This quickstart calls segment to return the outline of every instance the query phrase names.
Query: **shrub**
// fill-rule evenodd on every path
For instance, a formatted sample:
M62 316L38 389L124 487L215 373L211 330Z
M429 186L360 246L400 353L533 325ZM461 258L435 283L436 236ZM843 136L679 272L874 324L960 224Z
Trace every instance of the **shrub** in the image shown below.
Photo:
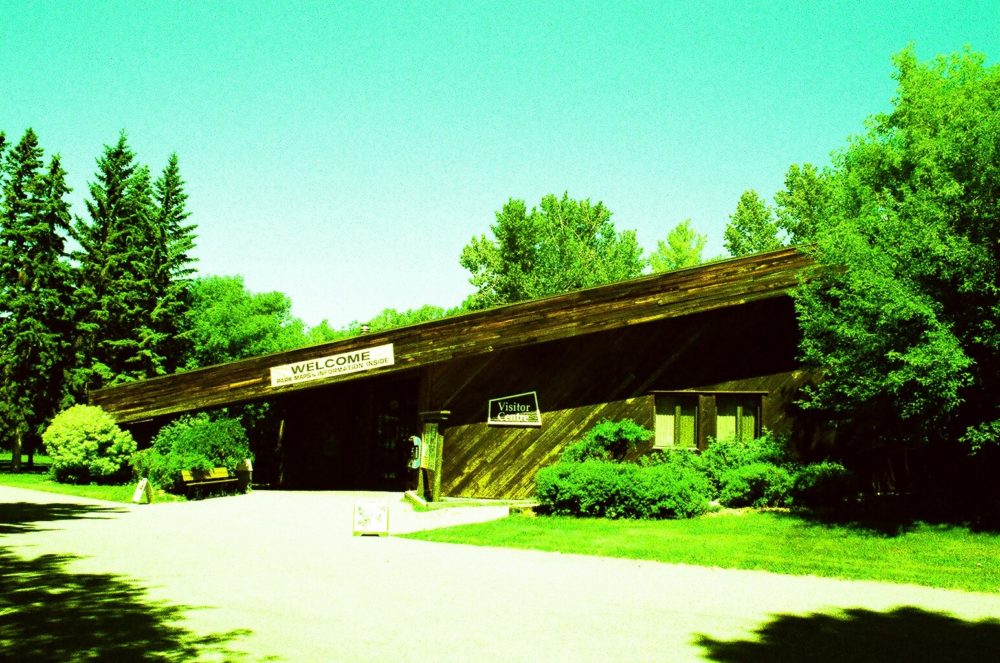
M637 443L649 440L654 435L651 431L629 419L618 421L603 420L595 426L579 441L569 446L562 454L561 462L582 462L588 460L609 460L622 462L628 454L634 450Z
M119 428L113 418L100 407L86 405L75 405L57 415L42 435L46 451L51 459L51 472L57 481L66 483L109 482L127 477L126 469L129 458L135 451L136 444L130 433Z
M750 506L754 507L785 506L790 503L790 496L793 480L789 471L772 463L757 462L738 466L723 472L720 478L720 487L719 500L724 506L737 507Z
M708 506L708 481L694 469L668 463L663 463L645 466L597 460L588 460L580 463L562 463L540 470L537 480L537 496L544 510L554 514L594 517L623 518L645 518L690 517L704 512Z
M251 458L246 432L238 420L230 418L211 419L206 413L193 416L183 416L162 428L153 439L152 447L134 455L133 462L137 475L147 477L155 484L168 489L176 489L181 470L209 470L215 467L225 467L232 471L245 459Z
M745 442L733 439L716 440L701 454L704 471L718 494L722 489L724 475L734 469L760 463L781 466L790 462L786 442L766 430L762 435L749 442Z
M706 476L694 467L681 464L663 463L640 469L637 491L639 504L643 507L639 517L646 518L665 518L669 517L688 518L703 514L709 509L710 486Z
M858 490L853 476L843 465L833 462L820 462L807 465L799 468L795 476L792 494L795 504L810 507L826 507L839 505Z

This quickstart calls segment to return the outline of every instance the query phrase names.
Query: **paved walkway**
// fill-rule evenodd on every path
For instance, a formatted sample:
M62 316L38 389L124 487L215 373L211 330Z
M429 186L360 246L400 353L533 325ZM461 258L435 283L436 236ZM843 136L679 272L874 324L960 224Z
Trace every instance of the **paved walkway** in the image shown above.
M948 660L983 660L1000 652L1000 624L981 621L1000 614L1000 596L915 587L512 550L436 544L396 538L353 537L351 512L356 493L263 492L193 502L129 506L0 487L0 645L22 660L137 660L140 649L148 660L417 661L610 661L933 660L946 652ZM417 514L396 494L366 494L390 502L390 530L394 533L503 516L505 508L456 508Z

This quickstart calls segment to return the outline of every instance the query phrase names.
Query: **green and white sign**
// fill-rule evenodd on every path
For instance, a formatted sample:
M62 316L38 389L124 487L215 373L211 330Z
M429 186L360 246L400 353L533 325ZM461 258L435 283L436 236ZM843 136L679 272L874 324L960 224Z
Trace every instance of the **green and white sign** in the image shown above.
M521 394L513 395L490 400L488 404L488 425L504 426L541 427L541 413L538 403L537 392L528 392Z
M366 349L357 350L270 368L271 387L280 387L329 378L336 376L380 368L394 364L394 356L393 343Z

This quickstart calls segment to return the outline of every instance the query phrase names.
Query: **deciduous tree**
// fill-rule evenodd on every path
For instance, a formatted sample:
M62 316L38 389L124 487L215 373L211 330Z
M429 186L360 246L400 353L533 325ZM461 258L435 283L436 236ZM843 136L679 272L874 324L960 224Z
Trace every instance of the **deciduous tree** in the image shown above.
M237 276L206 276L194 280L191 285L190 338L191 345L185 368L192 369L262 355L303 346L307 342L302 321L291 315L291 301L281 292L252 293L244 287L243 277Z
M730 221L724 232L724 246L732 256L737 257L775 249L781 247L782 243L778 236L778 227L771 210L753 188L742 193L735 212L730 216Z
M657 249L649 256L649 263L653 273L672 270L697 265L702 262L702 253L707 241L707 236L696 231L691 226L691 220L687 219L676 225L667 235L666 241L658 240Z
M869 131L835 156L823 217L816 217L815 256L823 268L820 278L800 288L796 301L803 333L802 352L806 361L820 367L825 378L809 392L806 406L821 410L864 443L948 444L963 440L972 448L996 444L1000 431L1000 142L1000 66L986 66L984 56L967 51L921 64L910 47L895 57L898 91L891 111L869 119Z
M463 249L460 264L472 273L470 281L477 289L464 304L471 309L480 309L639 276L643 267L642 249L637 243L634 231L617 231L611 220L611 212L601 203L592 204L589 199L573 200L566 193L561 199L551 194L542 198L540 205L527 211L524 201L510 199L496 215L496 223L491 226L494 238L476 237Z

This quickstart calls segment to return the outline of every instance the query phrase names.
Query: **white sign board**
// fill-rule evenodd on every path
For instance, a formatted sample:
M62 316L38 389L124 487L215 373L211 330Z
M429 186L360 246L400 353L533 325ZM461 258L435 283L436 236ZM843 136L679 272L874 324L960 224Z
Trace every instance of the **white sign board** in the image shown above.
M527 392L520 394L493 399L488 402L488 425L497 426L541 427L541 414L538 402L537 392Z
M394 364L393 343L370 348L357 350L270 368L271 387L280 387L329 378L340 375L376 369Z
M387 536L389 531L388 518L388 502L377 500L357 500L354 504L354 511L353 534L357 536L372 535Z

